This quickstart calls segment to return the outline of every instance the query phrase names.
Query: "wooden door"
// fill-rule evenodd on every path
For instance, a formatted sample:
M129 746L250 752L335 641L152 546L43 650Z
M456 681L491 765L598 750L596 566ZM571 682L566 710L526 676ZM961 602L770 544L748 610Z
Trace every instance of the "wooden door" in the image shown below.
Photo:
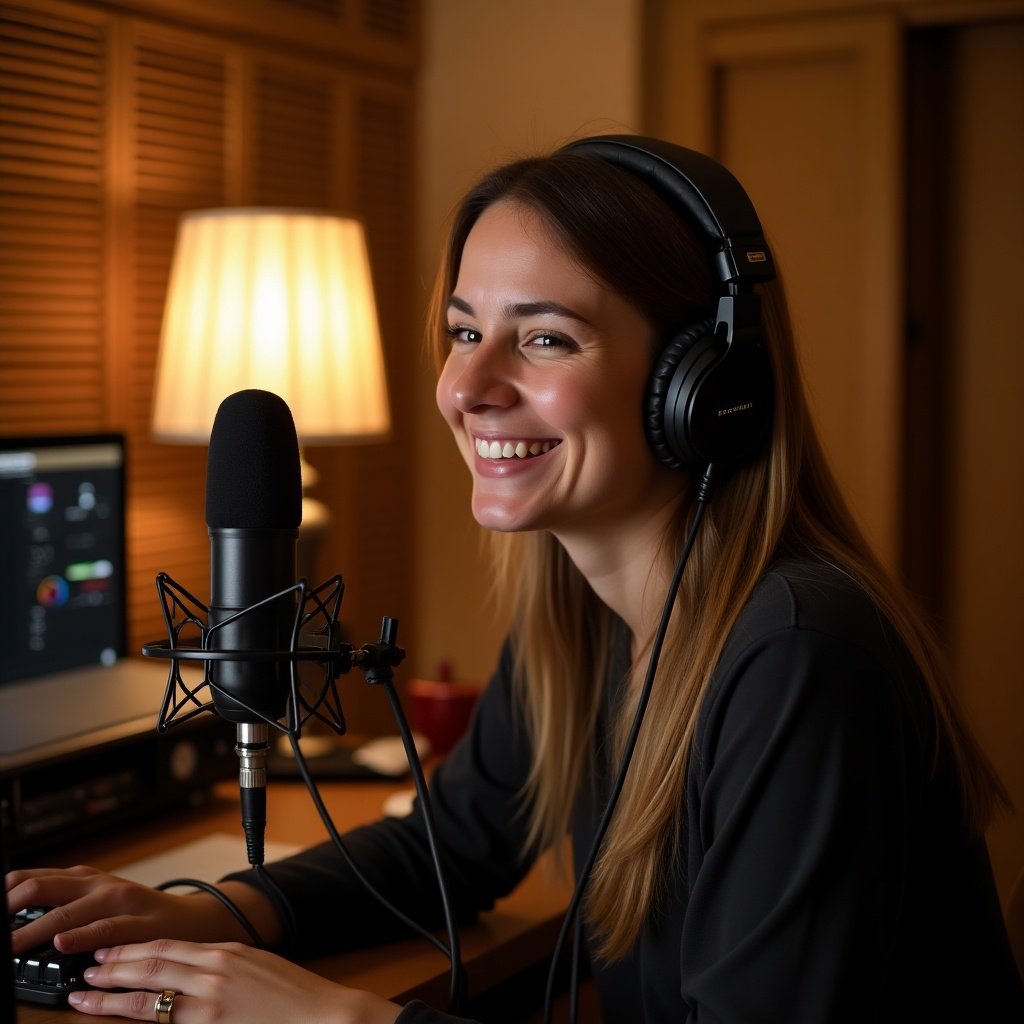
M1015 298L1024 269L1020 247L1024 133L1024 5L1017 0L870 2L866 0L650 0L647 115L650 130L719 156L737 172L758 207L786 276L804 371L816 421L841 485L872 544L894 572L909 578L937 619L967 714L1018 808L988 836L1003 898L1024 859L1024 664L1017 638L1024 616L1024 557L1019 525L1024 519L1024 459L1016 393L1024 372Z
M718 157L739 176L758 210L787 287L805 379L815 420L841 485L865 533L883 559L894 567L898 562L902 378L901 268L902 236L901 61L899 24L889 16L691 22L678 28L687 46L665 88L676 88L680 101L674 115L663 110L664 130L673 137Z

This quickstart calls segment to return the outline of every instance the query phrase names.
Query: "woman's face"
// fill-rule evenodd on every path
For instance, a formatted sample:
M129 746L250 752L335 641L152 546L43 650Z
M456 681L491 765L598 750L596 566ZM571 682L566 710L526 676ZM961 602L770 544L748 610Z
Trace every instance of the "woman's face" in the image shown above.
M640 522L680 493L679 475L660 464L649 450L642 428L643 395L652 360L652 328L638 310L581 268L557 241L542 219L529 208L506 200L487 208L471 230L463 251L458 279L448 306L450 350L437 387L437 402L473 475L472 514L482 526L501 531L547 529L564 541Z

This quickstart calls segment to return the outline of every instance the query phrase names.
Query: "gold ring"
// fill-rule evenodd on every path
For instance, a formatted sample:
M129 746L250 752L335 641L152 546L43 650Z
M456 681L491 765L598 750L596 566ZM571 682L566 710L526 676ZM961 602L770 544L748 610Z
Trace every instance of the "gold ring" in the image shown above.
M156 1024L171 1024L171 1020L173 1008L173 1004L177 993L174 990L166 989L156 999L154 1008Z

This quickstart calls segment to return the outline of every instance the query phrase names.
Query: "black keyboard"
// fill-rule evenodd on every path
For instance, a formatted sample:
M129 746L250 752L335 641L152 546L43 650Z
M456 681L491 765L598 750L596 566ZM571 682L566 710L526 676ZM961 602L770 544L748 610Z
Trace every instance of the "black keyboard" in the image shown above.
M23 1001L51 1005L65 1004L69 992L88 987L82 976L86 968L96 963L91 953L64 953L57 950L51 945L42 945L13 956L16 998ZM46 908L28 908L10 916L10 928L16 930L45 913Z

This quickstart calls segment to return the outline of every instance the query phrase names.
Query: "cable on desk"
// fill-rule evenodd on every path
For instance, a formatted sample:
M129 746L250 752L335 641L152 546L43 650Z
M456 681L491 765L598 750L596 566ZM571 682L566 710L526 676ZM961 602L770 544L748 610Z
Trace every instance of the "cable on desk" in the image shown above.
M167 881L154 886L158 891L165 891L173 888L186 887L197 888L214 896L228 909L248 934L257 948L266 949L266 944L257 930L247 917L234 902L215 886L201 880L184 878Z
M386 909L405 925L429 942L450 960L451 970L449 998L451 1010L456 1011L462 1004L464 989L464 969L458 954L458 935L449 909L446 889L435 846L432 814L420 763L413 743L410 767L415 764L419 771L413 770L415 784L427 825L428 839L439 879L448 930L448 945L388 900L362 872L349 852L328 811L306 761L296 736L289 734L292 750L300 773L330 838L351 872L370 894ZM408 728L399 705L398 714L400 732L404 723L406 733Z
M413 737L393 684L388 680L383 683L401 736L414 781L414 785L421 805L431 855L439 888L449 941L449 956L451 964L450 1009L458 1009L467 995L465 973L461 958L458 932L452 911L445 876L440 857L440 848L437 840L429 792Z

